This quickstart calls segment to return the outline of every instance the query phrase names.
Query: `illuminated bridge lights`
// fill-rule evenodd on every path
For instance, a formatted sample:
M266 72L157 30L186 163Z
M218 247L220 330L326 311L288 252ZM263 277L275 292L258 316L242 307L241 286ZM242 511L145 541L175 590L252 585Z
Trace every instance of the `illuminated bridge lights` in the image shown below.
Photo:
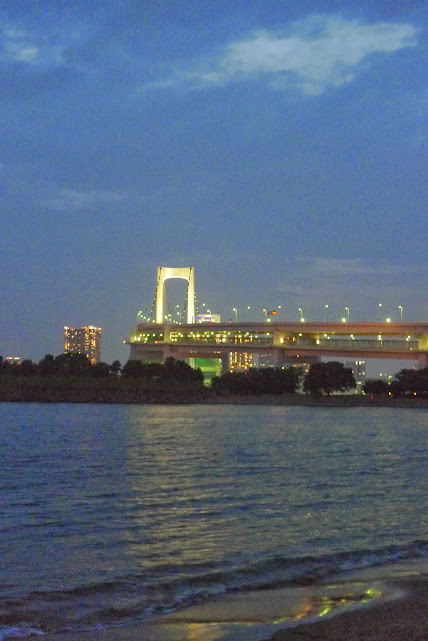
M172 343L188 343L195 342L199 343L244 344L242 345L255 343L260 344L273 344L273 335L270 331L263 334L258 333L254 334L249 332L235 331L220 331L208 330L202 332L188 331L190 332L176 331L169 333L169 341ZM150 340L153 336L149 334Z
M131 340L134 342L141 342L148 343L146 342L157 343L164 342L164 333L146 333L142 332L132 336Z
M356 338L354 334L347 335L337 335L331 336L325 333L316 335L299 332L290 336L278 336L275 343L273 332L255 333L236 331L218 331L208 330L202 332L170 331L166 342L164 332L139 332L131 337L131 342L156 344L163 343L183 344L190 343L229 345L252 345L253 347L274 345L285 348L294 344L303 347L313 348L346 349L354 350L359 348L372 351L399 350L411 351L418 350L418 341L409 335L400 339L392 337L385 338L384 333L374 337L360 337Z
M131 354L138 358L143 358L146 353L150 359L158 351L163 359L172 354L177 358L188 358L192 352L194 358L214 357L229 361L229 354L232 353L238 364L246 362L250 366L250 356L243 356L252 354L264 358L271 350L276 362L281 363L283 358L296 358L297 351L302 358L310 356L347 356L351 354L367 357L398 358L404 358L408 360L418 360L422 367L428 360L428 323L395 324L391 323L348 323L344 325L339 323L305 323L303 327L299 322L270 325L263 323L245 323L233 325L226 323L219 323L208 326L184 324L179 327L169 324L139 324L125 343L131 345Z

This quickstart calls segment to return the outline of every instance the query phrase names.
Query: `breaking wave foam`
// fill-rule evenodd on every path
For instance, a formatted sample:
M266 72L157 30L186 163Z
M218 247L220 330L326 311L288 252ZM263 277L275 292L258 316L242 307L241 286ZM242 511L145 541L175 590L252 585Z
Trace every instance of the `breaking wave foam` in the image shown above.
M248 565L227 560L217 569L211 564L188 564L180 567L179 574L176 567L165 565L159 574L148 575L134 574L122 577L114 581L73 587L68 590L51 592L36 591L22 597L3 600L3 613L7 615L7 622L23 621L26 614L33 623L0 628L0 641L42 635L43 629L53 632L120 625L135 620L148 620L190 605L195 605L226 593L253 591L296 586L307 586L336 577L341 573L407 561L428 559L428 541L417 541L404 546L390 546L376 550L359 550L315 557L309 556L298 559L276 556Z

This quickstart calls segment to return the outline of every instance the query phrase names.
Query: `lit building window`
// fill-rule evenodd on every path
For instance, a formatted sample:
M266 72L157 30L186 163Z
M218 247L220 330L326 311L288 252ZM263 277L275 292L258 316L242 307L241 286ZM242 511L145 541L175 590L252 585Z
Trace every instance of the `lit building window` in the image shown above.
M71 353L86 354L92 365L100 361L101 355L101 335L102 329L92 326L86 326L79 328L72 328L65 326L64 329L64 353Z

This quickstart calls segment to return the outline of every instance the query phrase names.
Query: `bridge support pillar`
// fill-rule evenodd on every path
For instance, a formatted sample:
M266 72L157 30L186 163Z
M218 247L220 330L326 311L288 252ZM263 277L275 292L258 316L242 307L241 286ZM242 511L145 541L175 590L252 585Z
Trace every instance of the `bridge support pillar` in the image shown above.
M221 356L221 375L227 374L229 372L230 368L230 357L229 353L225 353L227 354Z
M163 361L164 363L166 359L170 357L174 357L173 350L174 352L173 346L169 344L165 344L163 348Z
M153 350L153 351L142 349L140 345L134 343L130 345L130 349L129 360L139 360L143 362L149 362L164 363L164 355L163 351Z
M416 337L418 338L418 346L419 350L427 350L428 352L428 334L420 334Z
M273 350L272 357L273 366L276 368L281 368L284 362L284 360L283 349L278 349L278 348Z
M426 352L419 355L418 359L419 369L423 369L428 366L428 334L420 334L417 336L418 340L418 346L419 350L423 350Z
M418 361L418 365L420 370L428 367L428 352L427 352L423 354L419 354Z

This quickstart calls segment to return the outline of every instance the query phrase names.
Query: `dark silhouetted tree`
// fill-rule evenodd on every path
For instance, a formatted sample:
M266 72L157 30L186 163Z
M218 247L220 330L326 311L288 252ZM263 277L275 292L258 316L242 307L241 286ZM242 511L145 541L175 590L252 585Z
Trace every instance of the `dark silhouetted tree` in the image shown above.
M154 362L150 363L146 363L136 360L131 360L126 363L121 371L124 378L142 378L150 380L188 382L199 384L203 384L203 375L200 369L194 369L182 360L176 360L170 357L166 359L164 364Z
M328 362L321 362L312 364L304 379L304 390L313 394L322 394L326 393L328 396L333 392L344 392L357 386L351 368L345 368L342 362L330 361Z
M89 375L94 378L108 378L111 374L111 366L103 362L99 362L90 366Z
M388 395L391 390L390 386L387 381L379 379L368 379L363 386L363 390L365 394L384 395Z
M183 361L174 359L173 357L168 357L165 361L161 375L162 378L167 379L184 382L190 382L203 384L203 374L199 368L195 369Z
M33 376L38 374L38 365L34 363L30 360L25 358L19 366L19 375L24 376Z
M121 372L121 364L119 360L114 360L110 367L110 371L111 375L117 377Z
M390 387L393 395L417 395L428 396L428 367L420 370L408 369L403 369L396 373Z
M146 368L146 364L139 360L128 360L122 369L122 376L125 378L142 378L145 376Z
M298 385L301 374L299 369L289 367L287 368L251 368L242 372L229 372L221 376L212 379L211 386L216 394L249 395L294 393Z
M73 353L59 354L55 359L54 362L57 369L57 375L64 376L73 376L80 377L89 376L91 371L92 366L86 354Z
M38 371L39 375L44 376L55 376L58 372L58 367L54 356L50 354L46 354L42 360L38 364Z

